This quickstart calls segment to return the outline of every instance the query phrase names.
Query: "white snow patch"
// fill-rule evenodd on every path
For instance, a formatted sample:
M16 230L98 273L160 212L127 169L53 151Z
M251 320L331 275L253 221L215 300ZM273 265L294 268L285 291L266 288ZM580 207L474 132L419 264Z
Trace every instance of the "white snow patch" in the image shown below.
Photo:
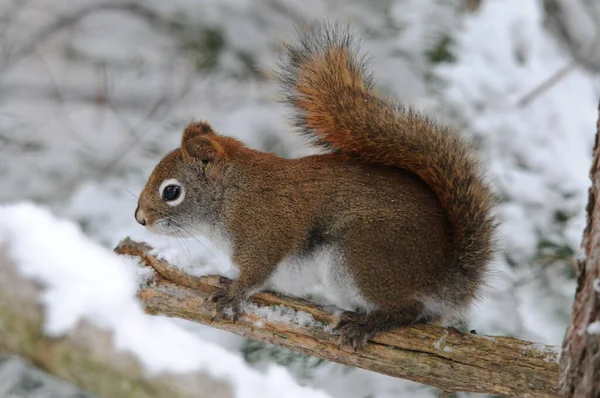
M244 310L260 317L262 319L254 323L257 326L263 326L265 321L277 323L283 323L307 327L320 327L328 331L331 331L331 325L322 322L316 321L312 315L303 311L298 311L284 305L266 306L260 306L254 303L244 303Z
M447 330L445 330L443 336L434 343L434 348L448 353L452 352L452 347L446 345L446 340L449 334ZM441 346L444 345L443 347Z
M154 282L154 278L157 274L155 270L148 266L143 266L141 261L139 257L133 256L123 255L122 258L125 261L130 261L135 270L135 277L138 286L144 287L148 286L152 286Z
M546 362L556 362L561 352L560 347L554 346L548 346L544 344L536 343L531 343L533 344L524 345L520 348L523 350L520 354L525 355L527 350L535 350L545 355L543 359Z
M324 393L308 388L298 386L286 370L277 366L271 366L264 375L248 366L240 357L216 345L205 341L166 318L146 315L135 297L137 285L136 271L132 260L120 257L92 242L72 223L56 219L47 211L28 203L0 206L0 242L7 245L11 256L25 276L36 279L46 287L41 299L46 309L44 332L51 336L59 336L70 331L82 318L113 332L116 347L133 353L150 372L187 372L200 371L207 372L216 378L225 378L231 384L236 396L241 398L286 397L327 397ZM292 317L302 324L311 320L300 314L296 314Z
M600 334L600 321L596 321L588 325L587 329L587 333L589 334L596 335Z
M561 352L561 348L558 346L554 346L556 347L548 347L547 350L547 354L544 358L545 363L546 362L556 362L559 360Z
M596 278L593 282L593 288L596 293L600 293L600 279Z

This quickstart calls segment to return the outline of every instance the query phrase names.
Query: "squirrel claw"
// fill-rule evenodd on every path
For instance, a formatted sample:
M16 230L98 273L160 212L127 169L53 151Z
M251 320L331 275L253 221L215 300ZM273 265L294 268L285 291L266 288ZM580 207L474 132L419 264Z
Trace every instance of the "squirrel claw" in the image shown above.
M215 310L211 321L218 321L223 320L229 317L232 322L236 322L240 318L241 312L240 299L229 294L227 290L223 289L211 295L208 299L209 302L215 303Z
M346 311L341 314L338 324L334 327L333 331L340 334L338 341L338 349L342 346L350 347L355 352L366 347L368 339L372 337L373 333L366 332L364 325L360 319L362 314L354 312Z
M365 348L368 340L371 335L357 328L353 327L349 327L344 330L342 330L339 338L338 347L339 347L341 341L341 345L351 348L355 352L356 352Z
M226 287L230 285L233 281L230 279L226 277L222 276L218 276L218 280L219 284L226 286Z

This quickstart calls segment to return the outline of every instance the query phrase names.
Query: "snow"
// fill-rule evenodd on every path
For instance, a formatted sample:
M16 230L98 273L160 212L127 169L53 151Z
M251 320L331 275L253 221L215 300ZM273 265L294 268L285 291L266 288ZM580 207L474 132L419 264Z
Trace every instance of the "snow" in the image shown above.
M446 345L446 340L448 336L448 331L445 331L443 336L434 343L434 348L445 352L450 353L454 350L451 349L453 348Z
M600 279L596 278L593 282L593 288L596 293L600 294Z
M247 303L243 309L260 317L260 319L255 323L257 327L263 326L265 321L295 325L306 327L319 327L324 329L327 331L331 331L331 326L315 320L313 316L303 311L297 311L289 307L282 305L268 306L270 307L260 306L253 303Z
M596 335L600 334L600 321L595 321L591 323L590 323L587 328L587 333L589 334Z
M270 367L264 375L246 365L240 357L212 343L208 343L164 318L146 315L135 298L137 287L135 272L136 262L118 256L86 238L77 227L70 222L57 219L46 210L29 203L0 206L0 242L8 247L9 252L22 274L38 281L45 287L41 298L46 310L44 330L48 335L58 337L66 333L84 319L104 329L112 331L116 347L133 353L151 373L204 371L216 378L224 378L230 382L237 397L326 397L327 395L314 389L298 386L286 370L276 366ZM299 322L307 322L306 318L295 314Z
M539 353L545 354L543 360L546 362L557 362L561 351L559 346L547 346L542 344L536 343L532 343L534 344L529 344L521 347L524 351L521 353L525 354L525 351L530 350L535 350L536 354Z

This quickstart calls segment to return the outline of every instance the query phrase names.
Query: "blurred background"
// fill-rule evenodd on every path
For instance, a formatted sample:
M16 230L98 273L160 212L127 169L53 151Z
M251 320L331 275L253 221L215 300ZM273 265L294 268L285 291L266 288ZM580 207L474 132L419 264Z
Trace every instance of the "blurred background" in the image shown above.
M485 300L474 307L468 327L480 333L505 335L559 346L568 323L575 286L574 278L587 198L588 178L600 90L600 3L596 0L180 0L111 1L91 0L0 0L0 202L34 201L79 224L89 237L111 249L125 235L147 237L133 217L137 197L157 160L178 145L183 126L194 119L207 119L218 132L239 138L252 147L290 157L309 154L301 139L290 133L289 111L276 102L277 87L263 75L276 63L281 41L293 36L293 26L323 17L349 22L363 40L363 47L372 54L375 78L381 93L412 105L461 130L477 146L497 196L502 252L496 262ZM288 367L300 383L321 388L335 398L437 397L433 388L327 362L201 326L173 320L240 355L258 369L273 361ZM0 358L0 397L88 397L85 393L55 380L16 358ZM226 263L226 259L195 241L166 243L188 264Z

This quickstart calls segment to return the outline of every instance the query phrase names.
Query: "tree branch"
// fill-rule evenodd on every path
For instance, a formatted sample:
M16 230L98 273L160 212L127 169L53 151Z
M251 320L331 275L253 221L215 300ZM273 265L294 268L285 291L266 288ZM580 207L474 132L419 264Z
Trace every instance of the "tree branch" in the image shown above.
M492 337L460 332L455 329L428 325L401 328L393 332L377 335L364 349L357 352L338 346L337 338L330 331L337 321L337 317L326 312L324 308L308 301L269 293L261 293L252 297L244 309L243 316L236 323L226 320L213 320L214 305L206 299L230 280L217 276L193 277L149 254L150 246L126 239L114 250L118 253L140 257L144 264L155 269L158 273L150 286L143 287L137 292L147 312L182 318L208 325L254 339L260 340L324 359L434 386L448 392L466 391L528 397L544 397L555 394L558 377L557 348L506 337ZM284 313L291 322L286 322L268 314ZM307 314L313 317L314 322L306 322Z

